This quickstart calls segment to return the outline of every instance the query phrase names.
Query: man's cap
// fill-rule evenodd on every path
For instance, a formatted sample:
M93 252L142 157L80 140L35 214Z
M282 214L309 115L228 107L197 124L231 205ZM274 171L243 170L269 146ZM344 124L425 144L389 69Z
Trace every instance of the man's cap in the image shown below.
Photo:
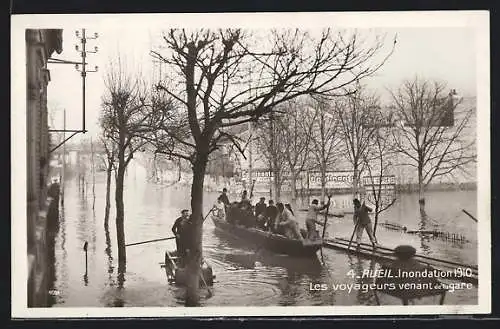
M413 246L407 245L399 245L394 249L394 253L396 257L400 260L408 260L415 256L416 254L416 250Z
M185 212L189 212L189 210L187 209L183 209L181 212L181 214Z
M227 192L227 188L223 188L222 192L223 190L223 192Z
M265 197L261 197L260 200L265 200Z
M315 198L312 202L312 204L318 205L316 204L318 204L318 200L316 199Z

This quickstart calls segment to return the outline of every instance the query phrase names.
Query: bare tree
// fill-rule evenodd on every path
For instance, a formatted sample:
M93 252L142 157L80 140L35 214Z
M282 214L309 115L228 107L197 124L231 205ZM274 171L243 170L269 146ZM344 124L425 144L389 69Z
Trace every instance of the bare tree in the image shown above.
M367 152L373 135L376 130L375 126L368 125L373 117L373 113L380 109L378 97L369 94L357 83L358 90L354 93L342 98L342 101L336 100L333 105L333 108L339 121L345 143L345 153L349 162L351 163L353 170L353 195L358 196L360 186L359 181L364 168L364 163L363 159Z
M406 80L399 89L392 93L393 104L395 111L401 122L393 131L393 137L397 151L404 155L408 161L400 164L409 166L416 169L418 178L419 196L419 202L422 211L425 207L425 191L427 187L435 178L450 175L459 170L466 170L466 166L476 161L475 146L475 139L471 138L467 141L465 137L465 131L474 112L475 108L458 109L463 100L455 100L453 91L447 94L445 83L422 80L415 76L414 80Z
M176 128L173 134L165 133L169 140L162 152L188 160L192 163L193 179L191 191L191 208L195 223L190 241L187 265L189 274L186 305L198 305L199 268L202 255L202 219L204 178L210 153L219 148L222 142L230 141L241 151L241 142L228 131L228 127L256 121L273 110L278 105L301 95L331 93L343 93L352 82L372 74L382 65L386 57L375 64L374 59L383 49L383 39L377 38L363 41L357 33L322 31L317 36L297 30L274 30L264 36L237 29L211 30L196 30L172 29L163 34L166 50L153 51L152 56L167 64L172 80L158 84L158 88L166 92L181 105L186 123L182 128ZM188 135L180 138L179 131ZM250 81L258 81L253 87Z
M268 165L271 175L272 192L270 197L279 202L281 197L281 190L285 179L284 175L287 168L286 154L282 151L286 144L286 140L282 118L283 113L276 113L274 111L266 118L261 118L259 126L257 130L257 136L255 139L260 155Z
M380 214L389 208L396 202L395 183L391 181L393 164L393 156L395 155L393 142L391 137L392 133L393 122L392 113L384 113L380 111L372 113L372 123L365 125L375 128L375 130L372 136L370 145L363 159L367 169L368 177L365 177L364 185L367 193L368 200L374 204L374 235L376 235L376 231Z
M315 119L308 115L308 105L302 97L297 99L289 101L285 104L286 108L285 113L281 118L281 122L283 139L283 143L280 148L284 155L288 171L291 188L291 202L294 207L296 206L297 192L297 179L308 163L310 147Z
M327 99L320 97L314 97L313 101L314 111L310 112L310 114L315 122L314 129L311 140L313 145L312 149L315 160L312 168L318 168L320 173L321 187L321 200L325 199L326 193L326 175L328 168L332 168L341 154L343 154L344 150L342 135L338 120L329 104Z
M104 226L106 230L108 230L109 224L110 200L110 195L112 174L115 169L116 148L114 143L106 136L106 132L103 130L103 136L100 137L100 142L104 149L105 153L105 158L103 158L104 165L106 169L106 186L105 207Z
M142 137L150 131L152 126L151 117L151 108L147 106L145 92L143 83L139 77L127 72L120 58L115 64L111 64L105 78L105 90L102 99L102 107L101 126L106 134L106 138L113 143L116 151L116 160L115 191L118 258L120 267L124 272L126 260L124 225L124 207L123 198L125 170L136 152L146 143Z

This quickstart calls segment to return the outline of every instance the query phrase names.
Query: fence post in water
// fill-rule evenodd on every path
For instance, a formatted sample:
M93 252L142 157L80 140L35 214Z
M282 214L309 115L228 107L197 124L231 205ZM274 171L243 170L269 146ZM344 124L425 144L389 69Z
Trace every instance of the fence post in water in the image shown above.
M88 263L88 257L87 253L88 247L88 243L86 240L83 247L83 249L85 253L85 272L87 275Z

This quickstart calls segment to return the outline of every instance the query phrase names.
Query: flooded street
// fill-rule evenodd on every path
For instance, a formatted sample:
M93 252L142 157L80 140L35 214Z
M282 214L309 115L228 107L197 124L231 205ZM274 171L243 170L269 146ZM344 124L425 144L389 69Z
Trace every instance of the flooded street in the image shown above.
M65 202L60 211L60 223L55 242L55 273L53 307L144 306L180 306L184 305L183 288L168 284L164 270L160 268L166 250L176 248L173 240L127 247L126 272L123 277L118 277L113 185L111 198L112 202L108 231L104 228L105 173L97 173L95 188L95 205L90 181L84 194L80 193L76 177L65 182ZM323 250L326 267L318 260L307 260L274 254L216 230L211 220L206 220L203 235L204 255L212 265L216 278L211 299L206 297L206 291L201 289L202 305L219 306L349 305L376 305L374 291L349 291L333 288L323 291L310 290L310 284L325 283L330 286L353 283L372 283L373 279L354 279L347 275L350 270L359 273L367 269L376 269L380 265L373 261L329 249ZM402 244L411 244L421 253L435 257L468 264L477 264L477 237L476 224L460 210L464 208L476 216L476 191L448 191L444 192L429 192L427 206L428 222L421 223L416 194L403 194L392 208L381 215L380 222L388 221L406 226L410 229L429 227L463 234L469 242L453 242L390 231L381 226L377 227L377 238L382 245L392 247ZM165 187L146 182L145 172L131 166L125 184L125 243L130 243L170 236L172 224L182 208L190 208L189 189L184 187ZM353 229L351 213L342 218L329 219L328 235L349 238ZM445 304L477 304L477 288L447 293ZM400 300L379 294L381 305L401 305ZM204 203L207 212L218 194L206 192ZM86 272L84 245L88 241L88 263ZM436 304L437 297L422 299L422 303ZM303 221L306 213L298 212L299 219ZM335 196L337 202L350 196Z

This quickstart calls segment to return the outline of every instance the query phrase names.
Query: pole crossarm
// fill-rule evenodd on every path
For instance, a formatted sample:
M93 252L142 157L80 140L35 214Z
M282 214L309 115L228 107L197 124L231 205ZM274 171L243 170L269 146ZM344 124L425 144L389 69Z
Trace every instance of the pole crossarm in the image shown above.
M69 137L65 139L60 143L49 151L49 153L51 153L58 149L61 146L66 143L66 142L77 134L83 131L77 131L72 133Z
M73 61L60 59L54 58L49 58L48 61L48 63L55 64L71 64L73 65L80 64L81 66L82 62Z
M69 132L84 133L88 132L86 129L85 131L80 129L78 130L73 130L75 129L70 130L64 129L51 129L53 130L49 130L49 132Z

